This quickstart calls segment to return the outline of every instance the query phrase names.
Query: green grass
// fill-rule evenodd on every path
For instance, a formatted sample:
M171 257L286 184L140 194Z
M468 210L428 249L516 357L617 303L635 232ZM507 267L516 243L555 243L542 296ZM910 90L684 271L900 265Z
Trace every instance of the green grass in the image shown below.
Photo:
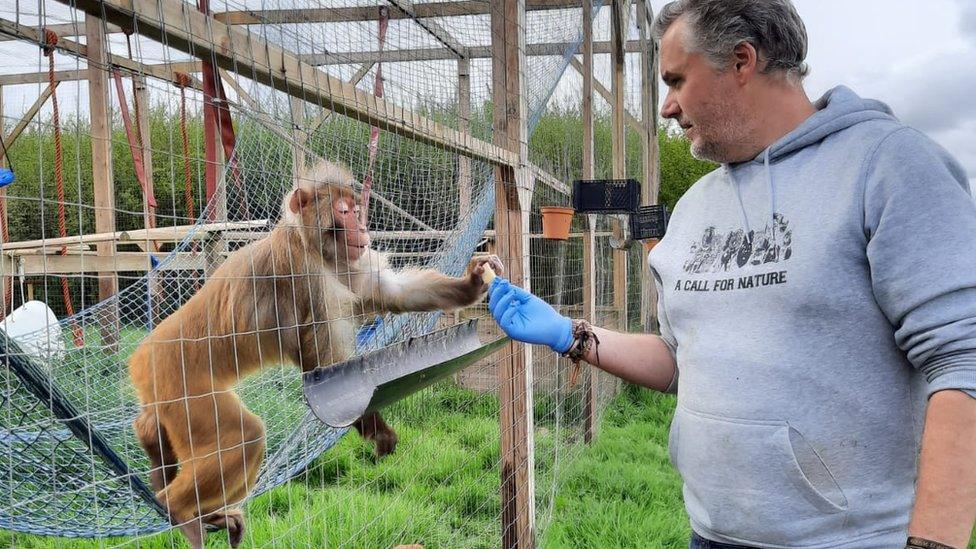
M540 547L686 547L690 533L681 497L681 480L669 462L667 447L668 430L675 398L629 386L606 411L596 441L566 468L560 475L553 520L540 539Z
M354 435L347 436L296 479L255 499L247 507L246 547L353 547L386 548L403 543L421 543L427 548L491 548L499 546L499 499L497 399L444 384L392 406L387 416L402 438L396 454L376 461L371 446ZM542 397L535 404L541 426L537 431L537 501L545 502L555 473L557 493L551 518L539 508L539 547L641 547L684 548L690 533L681 498L681 480L668 461L667 433L674 404L673 397L629 387L605 411L597 440L591 446L569 446L573 433L555 429L541 413L554 407ZM125 542L146 549L186 547L180 535L172 532L135 539L75 540L29 536L0 531L0 547L49 548L110 546ZM207 547L228 547L224 535L209 535ZM549 461L555 449L563 452L558 470Z

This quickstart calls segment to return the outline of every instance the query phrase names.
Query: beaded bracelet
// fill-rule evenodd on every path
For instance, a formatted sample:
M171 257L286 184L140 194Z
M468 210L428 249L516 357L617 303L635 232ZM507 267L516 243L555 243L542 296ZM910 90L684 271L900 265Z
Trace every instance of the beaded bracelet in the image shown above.
M570 359L575 366L570 379L570 387L575 387L577 382L579 373L581 369L581 363L586 355L590 350L595 348L596 358L596 362L599 363L599 340L588 321L580 319L575 319L572 321L573 343L571 346L562 356Z

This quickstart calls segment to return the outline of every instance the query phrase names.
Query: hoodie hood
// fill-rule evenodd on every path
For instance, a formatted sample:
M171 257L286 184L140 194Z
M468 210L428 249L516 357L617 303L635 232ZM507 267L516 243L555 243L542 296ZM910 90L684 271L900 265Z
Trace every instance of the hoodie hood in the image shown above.
M844 86L839 86L830 90L814 103L817 111L793 130L772 144L751 162L763 162L767 153L769 161L774 162L787 155L820 141L830 135L860 123L878 119L895 119L890 108L882 102L871 99L863 99L850 89Z
M736 196L741 214L743 227L748 234L751 229L734 173L736 166L754 163L763 163L769 196L767 221L772 220L775 210L775 190L771 164L793 153L818 142L831 135L863 122L880 119L895 120L892 111L885 103L871 99L863 99L850 89L844 86L839 86L830 90L814 103L817 111L793 130L766 148L752 160L738 164L723 164L723 169Z

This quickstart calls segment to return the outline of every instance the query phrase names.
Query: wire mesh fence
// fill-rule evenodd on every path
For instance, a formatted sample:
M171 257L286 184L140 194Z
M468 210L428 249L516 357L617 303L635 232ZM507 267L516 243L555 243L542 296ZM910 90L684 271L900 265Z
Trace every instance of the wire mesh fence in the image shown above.
M104 546L174 544L176 538L155 535L173 527L150 487L152 466L132 430L141 406L128 371L130 357L151 331L189 302L233 254L249 254L282 221L283 201L306 169L325 158L348 167L357 193L371 180L368 226L376 249L386 254L392 268L428 268L461 277L473 255L498 252L497 161L491 154L495 105L492 43L497 35L487 3L362 2L269 0L211 3L207 27L195 26L197 5L175 1L152 2L153 9L121 20L102 5L86 17L83 3L0 2L0 54L12 61L0 75L3 161L17 176L2 192L5 369L0 370L0 528L26 534L12 539L27 545L34 535L95 538ZM240 400L265 423L265 457L244 506L259 526L244 533L254 544L366 546L416 542L438 547L497 545L506 499L499 447L505 354L499 353L391 406L385 417L401 433L397 454L377 461L369 457L370 447L316 420L303 401L301 371L283 361L268 360L261 372L239 379ZM583 10L577 2L530 2L521 24L527 160L542 173L527 185L524 257L501 257L507 268L522 261L532 275L521 281L567 316L583 316L583 219L577 219L567 242L541 239L540 206L568 204L567 186L553 185L581 177L582 85L577 68ZM530 495L536 529L544 528L553 511L560 467L571 460L618 384L595 370L576 375L570 364L547 349L533 349L528 400ZM608 220L596 224L596 322L623 330L640 328L642 302L640 246L615 264ZM352 353L360 355L475 317L482 342L501 336L482 303L455 311L341 317L356 327ZM612 177L609 104L597 96L596 176ZM610 9L596 2L597 78L609 83ZM627 53L626 106L631 117L641 121L640 50ZM631 128L624 143L628 176L640 177L643 169L637 129ZM105 57L91 61L94 30L106 33ZM92 97L107 98L108 117L97 120ZM637 11L630 16L628 38L638 39ZM224 27L247 38L228 47ZM628 282L621 288L613 271L626 264ZM254 296L254 306L277 308L269 296ZM289 72L284 57L313 72ZM215 67L210 83L200 60ZM206 137L210 115L218 135Z

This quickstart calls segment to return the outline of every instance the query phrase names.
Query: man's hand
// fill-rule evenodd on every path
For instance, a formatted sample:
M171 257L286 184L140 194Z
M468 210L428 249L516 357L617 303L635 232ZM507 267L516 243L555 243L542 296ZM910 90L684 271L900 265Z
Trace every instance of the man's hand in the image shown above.
M572 323L570 319L557 313L551 306L536 296L525 290L512 284L501 276L492 281L489 291L489 309L495 320L505 333L514 340L532 344L546 345L559 353L565 353L573 344Z

